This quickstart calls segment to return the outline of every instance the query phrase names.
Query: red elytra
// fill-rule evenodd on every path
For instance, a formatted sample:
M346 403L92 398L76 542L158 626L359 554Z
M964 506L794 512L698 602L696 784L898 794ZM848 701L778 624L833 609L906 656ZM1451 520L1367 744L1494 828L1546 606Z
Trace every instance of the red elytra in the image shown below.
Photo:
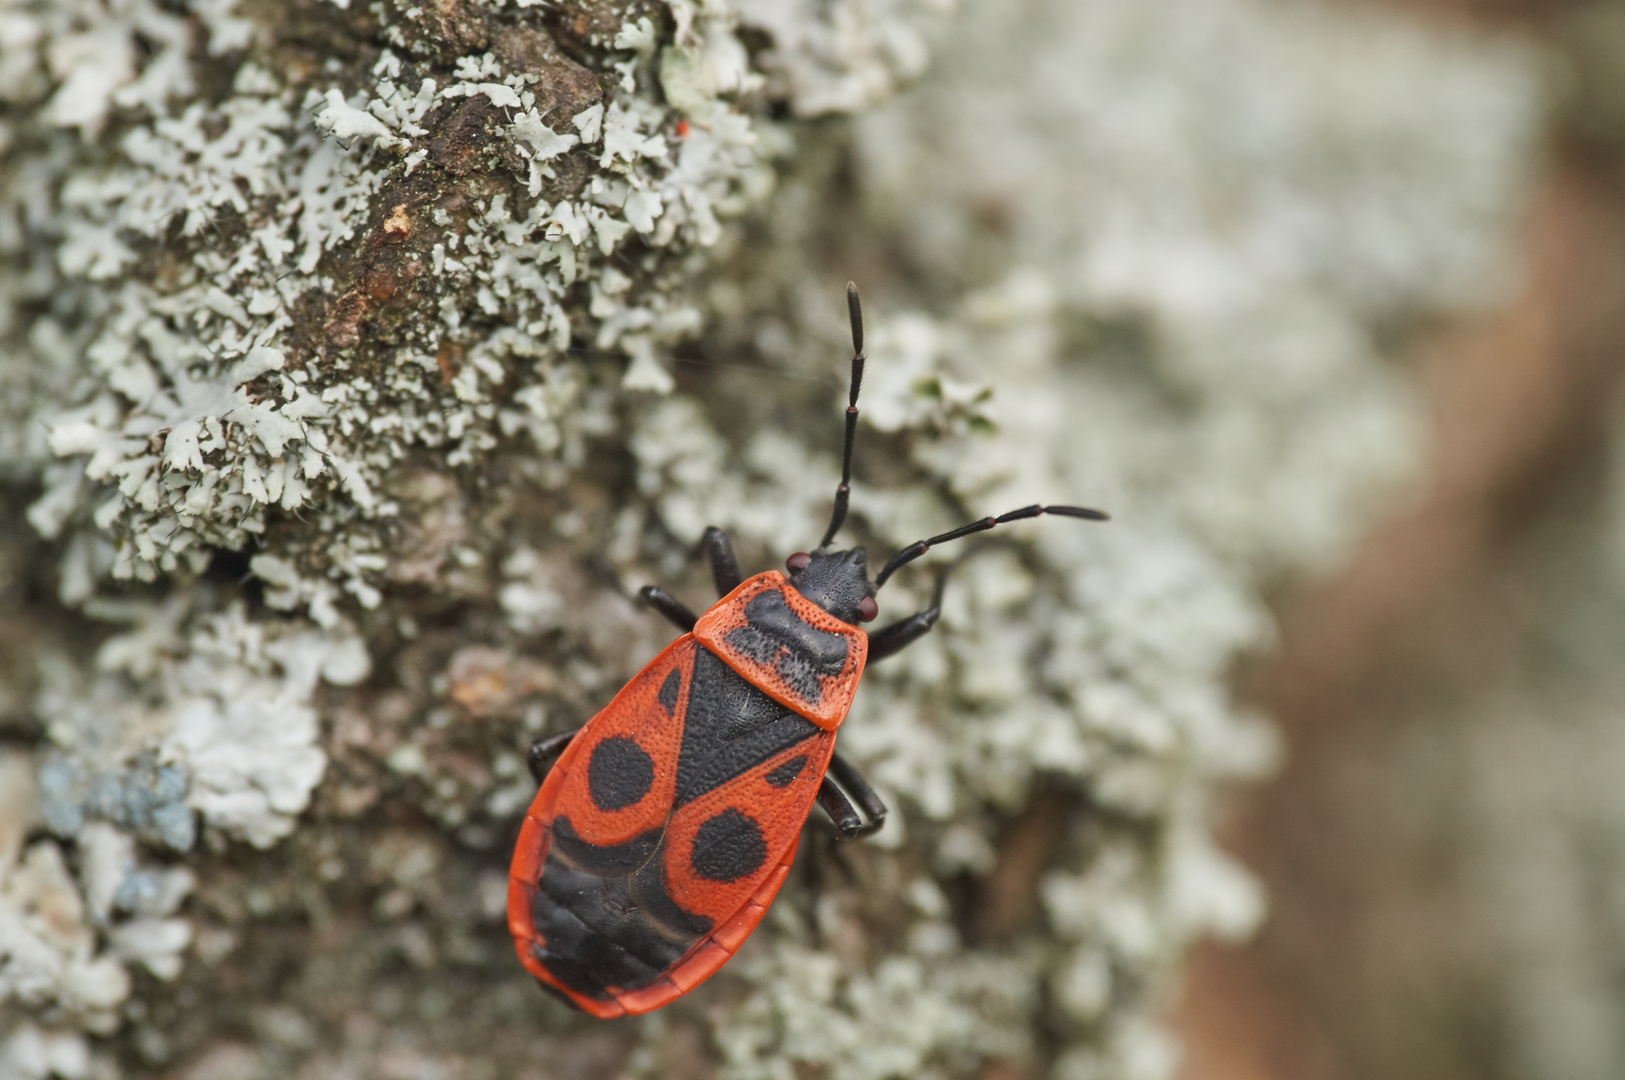
M704 538L722 599L698 618L657 587L643 589L644 600L686 632L660 653L580 730L537 743L530 758L542 784L522 823L510 870L507 917L519 959L544 987L595 1016L609 1018L651 1011L690 991L724 965L758 924L787 876L813 803L823 806L841 840L867 835L882 825L887 808L859 774L835 752L836 731L846 717L866 663L892 655L931 630L940 612L941 578L932 605L869 636L858 624L876 617L875 593L894 572L938 544L1043 513L1104 521L1101 511L1069 506L1032 506L974 522L902 548L870 583L864 549L828 550L846 515L863 365L861 315L855 286L847 285L854 346L842 475L830 524L817 550L787 559L788 577L773 570L742 581L727 536L714 528ZM564 746L550 772L545 763Z

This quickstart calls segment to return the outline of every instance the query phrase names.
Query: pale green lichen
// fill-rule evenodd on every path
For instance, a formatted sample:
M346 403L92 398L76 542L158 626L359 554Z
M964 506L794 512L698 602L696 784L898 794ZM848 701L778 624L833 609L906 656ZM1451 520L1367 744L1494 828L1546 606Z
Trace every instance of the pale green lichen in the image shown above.
M957 568L938 634L870 673L841 741L898 810L901 851L927 852L940 874L997 872L1001 808L1018 809L1059 778L1088 793L1093 825L1077 825L1040 884L1045 917L1000 950L1003 995L1049 987L1043 1007L981 1008L983 988L959 975L981 950L963 944L938 968L906 927L870 943L862 966L837 965L802 1037L790 1006L742 1005L718 1030L729 1077L782 1076L785 1057L843 1076L868 1075L874 1044L933 1047L896 1074L961 1073L963 1046L985 1040L1069 1078L1167 1077L1178 1059L1174 1044L1146 1020L1185 944L1202 935L1244 935L1263 912L1258 889L1209 839L1207 798L1216 782L1256 774L1275 753L1270 731L1229 702L1224 676L1237 655L1270 637L1257 596L1281 572L1328 565L1345 549L1361 516L1411 468L1424 447L1409 388L1385 357L1388 321L1497 296L1496 254L1509 235L1539 114L1536 67L1519 47L1446 45L1372 17L1262 4L1190 2L1173 12L1130 5L970 6L934 46L942 64L920 90L860 117L852 165L865 202L842 217L816 189L783 191L764 273L713 292L755 346L769 342L773 370L839 370L841 321L797 302L846 266L808 269L804 252L824 229L885 237L914 260L892 295L938 313L874 316L866 416L874 429L903 435L918 473L911 483L854 492L858 525L893 548L974 515L1041 500L1099 502L1116 520L1098 531L1053 522ZM727 451L675 402L648 419L657 434L634 439L649 493L677 533L710 520L779 552L817 535L836 461L764 429L742 443L740 479L714 480ZM868 978L897 958L931 972L911 993L933 1000L886 1011L896 1023L858 1048L840 1033L867 1020ZM907 611L928 593L929 573L916 569L881 596L885 615ZM797 977L822 986L792 934L759 944ZM849 910L825 931L837 941L859 934L876 913Z
M1049 521L1019 526L957 567L938 632L868 675L841 742L894 807L886 832L851 858L862 886L830 880L808 921L795 886L736 962L692 998L607 1038L637 1042L625 1070L649 1076L697 1029L700 1057L725 1077L975 1075L989 1060L1069 1078L1163 1078L1176 1052L1151 1019L1187 942L1253 927L1263 899L1208 836L1212 788L1268 767L1272 734L1228 698L1229 665L1270 636L1260 594L1280 573L1332 561L1420 449L1413 407L1376 338L1391 322L1479 297L1522 183L1537 96L1527 55L1430 38L1377 17L1244 0L1032 5L941 14L906 4L725 3L284 7L332 37L320 47L224 3L193 4L201 51L179 15L146 4L75 3L9 10L0 86L8 111L3 466L30 494L63 607L33 603L27 617L60 625L29 646L44 836L12 879L93 914L64 924L73 964L100 964L99 999L46 984L0 1037L23 1075L75 1076L196 1055L209 1068L320 1070L408 1054L425 1069L503 1071L538 1055L499 1044L499 1028L582 1049L602 1038L533 994L502 942L502 842L532 788L520 757L529 738L590 715L669 635L626 602L637 585L683 573L688 546L706 524L732 529L750 570L814 542L836 480L835 399L844 338L838 284L869 278L870 361L851 534L885 550L978 514L1041 500L1104 505L1111 526ZM309 975L278 1002L209 990L232 950ZM195 1022L160 987L123 1013L134 1036L95 1056L73 1032L116 1028L132 968L189 983ZM755 369L694 379L717 396L689 395L672 351L709 321L708 358ZM349 930L288 960L255 924L330 926L335 905ZM875 237L902 256L868 269L830 256L829 235ZM888 618L930 595L930 564L904 572L881 597ZM1041 850L1019 878L1002 862L1010 830L1028 829ZM882 107L931 51L938 67L920 90ZM146 868L141 848L189 850L186 869ZM768 120L780 114L862 113L851 126ZM231 574L195 580L221 549L246 553ZM264 851L252 880L229 857L237 839ZM1014 900L978 902L996 874L1018 882ZM256 1043L215 1043L250 1014ZM780 377L828 375L827 396ZM322 965L371 974L357 988Z
M42 683L35 708L56 751L44 755L40 776L42 811L52 830L67 838L79 834L86 820L101 818L138 831L176 850L188 850L194 842L193 810L212 826L264 848L288 834L323 772L326 757L317 745L317 717L309 702L320 677L340 686L357 683L370 672L366 649L348 626L326 631L292 622L250 622L239 603L217 613L194 610L194 597L181 592L162 606L134 605L96 612L104 619L133 623L132 630L105 638L88 672L63 653L42 655Z
M209 545L237 549L264 531L267 511L315 513L353 533L325 541L319 555L364 607L376 604L377 541L352 519L389 518L397 509L383 493L387 471L421 446L440 450L454 466L475 463L505 433L528 431L549 451L571 400L556 393L576 311L586 311L596 349L622 348L634 359L624 381L629 388L671 389L655 350L698 325L698 312L648 281L684 250L717 242L719 213L736 213L770 187L753 121L721 100L673 147L670 111L644 94L631 93L578 110L561 134L536 111L535 72L507 71L492 53L460 57L453 72L402 85L403 60L384 48L359 94L309 86L302 97L250 61L235 71L232 96L217 106L162 107L185 83L146 103L159 115L124 132L116 159L69 168L61 175L58 261L76 331L62 330L68 309L35 326L76 340L96 377L78 395L40 407L31 422L47 431L50 453L73 464L55 471L30 520L48 537L90 527L101 551L96 569L121 579L202 567ZM390 268L391 289L423 288L424 310L410 313L386 372L365 361L363 315L380 287L368 277L338 299L328 261L371 229L378 244L441 227L444 240ZM470 142L455 151L496 161L486 195L455 216L406 182L431 150L425 115L477 97L510 122L439 135ZM578 144L597 149L595 172L577 195L540 199L555 159ZM171 230L178 230L182 254L157 283L127 276ZM330 306L314 348L297 312L308 297L325 297ZM650 81L646 48L622 64L626 91ZM730 29L715 15L692 29L698 46ZM528 206L500 187L503 169L523 180ZM643 238L635 259L615 258L630 236ZM450 346L460 354L453 373L437 354Z

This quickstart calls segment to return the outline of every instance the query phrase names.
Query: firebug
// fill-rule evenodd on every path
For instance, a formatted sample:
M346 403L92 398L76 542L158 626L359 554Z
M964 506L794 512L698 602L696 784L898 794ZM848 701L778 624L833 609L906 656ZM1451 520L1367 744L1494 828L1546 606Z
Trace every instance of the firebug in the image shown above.
M979 520L904 547L869 581L864 548L829 550L847 515L864 358L859 293L847 285L853 348L841 478L830 523L817 548L788 557L786 574L770 570L743 580L726 533L711 527L702 540L721 599L699 617L658 586L641 590L643 600L683 631L585 725L533 745L529 761L540 786L522 824L510 870L507 917L519 959L544 987L599 1018L635 1015L659 1008L692 989L722 966L756 927L787 876L813 804L823 806L839 839L850 840L880 829L888 808L854 768L834 748L866 663L888 657L926 634L939 618L941 589L928 607L873 633L860 628L879 614L875 594L897 570L939 544L1042 514L1105 521L1100 510L1035 505Z

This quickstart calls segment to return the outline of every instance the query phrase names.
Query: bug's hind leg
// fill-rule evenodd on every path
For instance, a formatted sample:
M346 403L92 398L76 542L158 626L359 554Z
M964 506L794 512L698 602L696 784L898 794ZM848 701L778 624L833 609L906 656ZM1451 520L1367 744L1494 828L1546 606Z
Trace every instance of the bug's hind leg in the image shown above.
M846 841L861 838L877 832L883 825L888 809L878 795L856 769L839 754L832 756L829 772L834 780L827 775L822 782L816 799L830 817L839 840ZM862 815L854 807L842 788L846 789L862 808Z
M869 635L867 662L873 662L893 655L928 633L938 621L946 578L946 571L938 577L933 597L930 603L925 609L889 625Z
M640 598L651 608L666 618L684 632L692 631L698 617L681 602L659 587L651 585L642 588L639 593Z
M724 530L714 527L708 527L703 535L701 543L707 554L711 566L713 577L719 596L726 596L740 585L742 577L728 534Z
M864 825L863 820L851 803L835 783L826 777L822 782L816 797L818 803L829 816L838 837L843 840L849 840L855 838Z
M527 766L539 786L558 758L581 729L579 728L537 740L531 747L527 755Z

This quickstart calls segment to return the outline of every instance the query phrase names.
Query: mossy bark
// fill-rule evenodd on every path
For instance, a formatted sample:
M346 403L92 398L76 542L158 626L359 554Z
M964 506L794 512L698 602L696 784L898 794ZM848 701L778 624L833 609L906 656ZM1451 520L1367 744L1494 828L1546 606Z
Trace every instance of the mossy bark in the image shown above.
M1406 383L1382 355L1394 322L1478 298L1518 195L1537 94L1527 55L1488 48L1450 50L1377 17L1223 0L1181 0L1180 11L1236 46L1216 53L1131 4L978 6L950 19L904 5L602 2L340 6L308 0L118 6L19 5L6 69L5 498L0 584L13 606L3 678L9 774L36 777L32 796L0 804L0 1051L26 1075L231 1076L1166 1076L1177 1055L1154 1021L1191 939L1247 932L1262 914L1257 887L1211 843L1207 808L1214 788L1269 766L1270 729L1229 701L1228 668L1270 634L1261 596L1284 574L1332 560L1419 450ZM870 676L841 740L895 809L878 841L836 852L810 832L802 871L737 960L684 1001L638 1022L591 1022L538 992L513 959L504 919L506 857L533 785L522 764L530 740L583 723L670 635L632 597L654 579L697 606L708 593L691 548L705 524L730 528L749 571L817 541L837 479L848 277L869 297L871 361L849 538L881 553L969 518L1036 501L1105 505L1115 523L1030 522L956 560L937 632ZM925 565L887 585L882 620L914 610L934 584ZM933 51L939 66L921 87L882 105Z

